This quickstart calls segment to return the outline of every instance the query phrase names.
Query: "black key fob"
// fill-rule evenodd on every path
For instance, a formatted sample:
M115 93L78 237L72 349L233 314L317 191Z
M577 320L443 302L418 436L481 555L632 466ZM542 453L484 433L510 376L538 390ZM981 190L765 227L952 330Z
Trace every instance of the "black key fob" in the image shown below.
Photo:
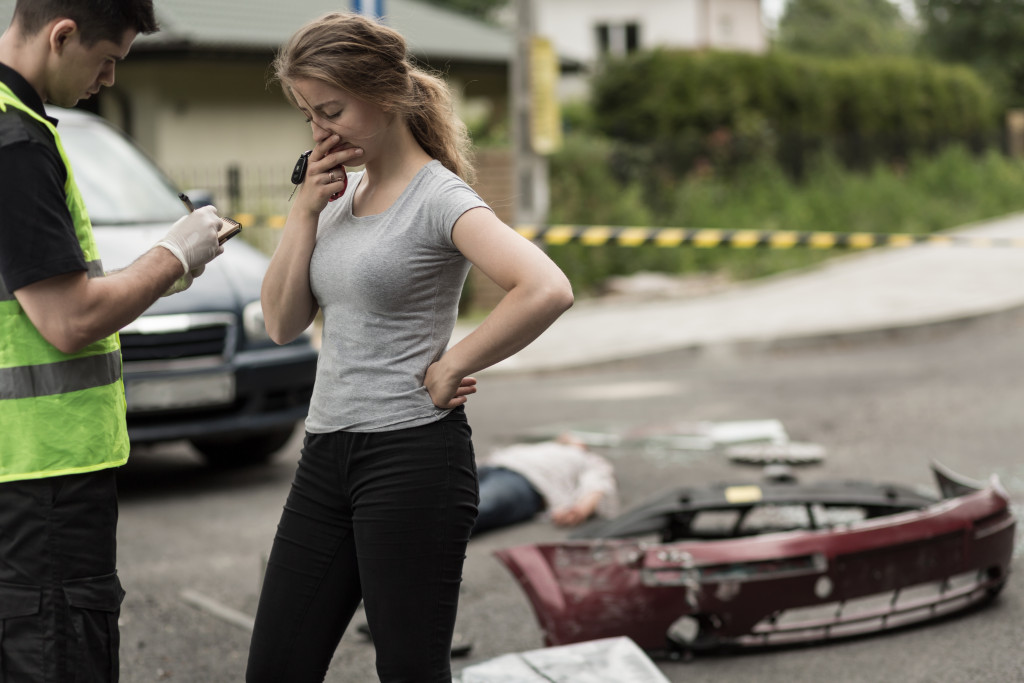
M291 177L291 181L294 185L298 185L302 183L306 174L309 156L310 156L312 149L301 154L294 167Z

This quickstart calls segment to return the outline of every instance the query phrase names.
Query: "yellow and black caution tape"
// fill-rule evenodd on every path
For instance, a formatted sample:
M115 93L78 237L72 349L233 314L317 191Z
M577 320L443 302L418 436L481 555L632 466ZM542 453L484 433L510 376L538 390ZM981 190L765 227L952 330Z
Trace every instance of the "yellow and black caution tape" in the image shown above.
M611 246L634 247L650 245L662 247L690 246L700 248L759 248L782 249L797 248L824 249L867 249L877 247L908 247L916 245L988 247L1024 247L1024 238L969 236L965 235L849 232L768 230L731 230L727 229L568 225L548 225L544 226L518 225L515 230L528 239L550 245L581 244L587 246Z

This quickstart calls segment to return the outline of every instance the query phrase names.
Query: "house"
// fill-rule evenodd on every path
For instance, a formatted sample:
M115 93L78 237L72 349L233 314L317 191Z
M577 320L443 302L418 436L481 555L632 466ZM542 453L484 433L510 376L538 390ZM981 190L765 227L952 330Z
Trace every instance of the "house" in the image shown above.
M635 51L661 47L692 50L709 49L762 53L768 50L768 38L762 18L761 0L590 0L534 0L533 9L536 33L550 39L561 57L585 64L591 72L603 58L624 56ZM585 93L585 76L563 78L561 94L565 99Z
M137 38L128 59L117 66L116 84L85 104L130 134L183 188L208 187L224 210L269 214L281 212L291 186L288 179L298 154L310 147L310 130L302 114L287 103L278 85L270 83L270 65L277 49L302 25L326 13L351 9L350 0L158 0L155 4L161 32ZM417 61L443 74L453 86L464 119L484 118L496 126L508 116L508 71L515 44L509 31L426 3L409 0L379 0L362 5L383 5L385 22L403 33ZM0 0L0 28L6 28L13 14L14 0Z

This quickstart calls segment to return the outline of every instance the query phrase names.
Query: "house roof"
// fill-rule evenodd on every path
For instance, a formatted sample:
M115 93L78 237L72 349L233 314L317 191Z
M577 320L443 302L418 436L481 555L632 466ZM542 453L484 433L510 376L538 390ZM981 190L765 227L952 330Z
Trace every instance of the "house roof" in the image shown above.
M156 12L162 31L149 36L141 36L135 41L133 52L179 51L185 49L235 52L274 51L304 24L329 12L348 10L348 0L241 0L155 0ZM511 59L515 45L513 35L507 30L443 8L413 0L384 0L385 23L399 31L406 39L411 53L425 60L451 60L504 63ZM0 27L6 28L13 14L14 0L0 0Z

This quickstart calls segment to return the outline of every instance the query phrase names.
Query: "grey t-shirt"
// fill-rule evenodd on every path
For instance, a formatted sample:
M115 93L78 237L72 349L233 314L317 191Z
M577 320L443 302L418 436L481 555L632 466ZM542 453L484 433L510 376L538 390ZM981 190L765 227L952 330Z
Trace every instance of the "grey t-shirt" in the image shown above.
M310 269L310 285L323 313L324 328L315 384L306 425L308 432L323 433L344 430L363 432L386 431L421 425L441 419L447 412L434 406L423 383L427 367L443 355L456 322L459 297L470 265L452 242L452 228L468 209L488 206L466 183L435 160L424 166L390 208L378 215L355 217L352 212L352 199L364 173L349 173L347 192L321 213Z

